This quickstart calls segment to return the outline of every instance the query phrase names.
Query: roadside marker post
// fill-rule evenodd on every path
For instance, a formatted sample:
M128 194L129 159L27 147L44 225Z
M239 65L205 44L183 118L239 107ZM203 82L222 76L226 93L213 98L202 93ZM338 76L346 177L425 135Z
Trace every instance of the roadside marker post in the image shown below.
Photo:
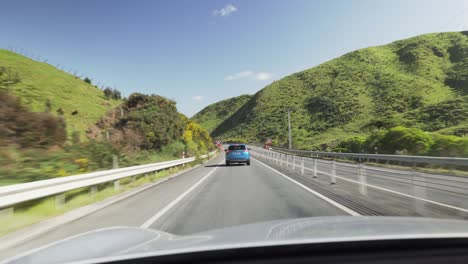
M331 175L330 173L331 179L331 184L336 184L336 165L335 160L332 160L331 163Z
M367 196L367 174L365 165L363 163L359 163L358 174L358 176L360 184L359 189L361 194Z
M313 178L317 178L317 159L313 158Z
M304 175L304 159L305 158L301 157L301 175Z

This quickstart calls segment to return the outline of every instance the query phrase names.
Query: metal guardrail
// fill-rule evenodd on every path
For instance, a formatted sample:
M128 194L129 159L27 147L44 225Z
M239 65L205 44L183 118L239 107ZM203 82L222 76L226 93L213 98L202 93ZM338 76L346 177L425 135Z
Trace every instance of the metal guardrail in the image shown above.
M157 171L189 163L195 161L195 157L181 159L144 165L142 165L108 170L57 178L37 181L0 187L0 210L6 209L18 204L50 196L57 195L57 199L65 199L59 196L68 191L85 187L95 186L104 183L113 182L116 189L120 186L119 179ZM209 157L215 154L216 150L208 154L199 157L204 158Z
M333 158L349 159L353 159L357 161L375 160L384 161L395 161L408 163L412 164L419 163L435 164L446 165L455 165L468 166L468 158L448 157L417 156L401 155L372 154L348 153L330 152L298 150L288 149L278 147L274 147L274 150L287 153L292 153L301 156Z
M282 149L276 148L272 150L267 150L262 148L254 147L252 153L254 157L262 159L281 168L294 171L300 175L308 176L324 183L333 184L343 183L347 182L355 185L359 195L367 196L370 189L377 192L383 192L392 195L406 196L414 200L414 210L422 215L424 215L427 208L425 204L432 204L452 209L464 214L464 217L468 217L468 177L437 174L420 172L413 170L402 170L390 168L386 168L369 165L362 162L356 164L340 162L333 159L323 159L323 156L317 155L296 155L294 150L287 152ZM400 161L408 162L404 156ZM298 151L308 153L318 153L316 152ZM383 156L397 156L395 155L380 155ZM330 152L324 152L328 155ZM334 154L332 157L338 157Z

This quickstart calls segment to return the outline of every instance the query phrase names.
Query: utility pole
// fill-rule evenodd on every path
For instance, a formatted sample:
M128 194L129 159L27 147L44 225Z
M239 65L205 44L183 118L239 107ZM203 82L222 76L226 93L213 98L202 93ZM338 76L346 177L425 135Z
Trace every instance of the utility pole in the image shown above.
M291 151L292 147L292 140L291 129L290 114L291 110L289 107L288 112L288 138L289 148Z

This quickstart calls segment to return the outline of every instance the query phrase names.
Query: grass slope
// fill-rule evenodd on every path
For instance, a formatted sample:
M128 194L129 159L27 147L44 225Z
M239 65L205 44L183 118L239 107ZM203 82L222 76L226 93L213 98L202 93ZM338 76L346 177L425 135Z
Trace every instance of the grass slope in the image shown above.
M10 91L14 94L19 97L23 105L28 106L32 111L41 112L45 110L46 101L49 99L52 105L52 111L55 112L59 107L63 109L69 133L71 132L73 127L80 131L81 137L84 138L84 132L88 126L94 123L110 109L122 103L117 100L107 100L101 90L81 80L46 63L39 62L6 50L0 48L0 67L6 67L19 76L20 82L11 86ZM79 112L75 115L70 115L75 110Z
M378 129L402 124L406 126L450 133L455 128L465 129L468 125L468 75L468 32L451 32L428 34L394 42L383 46L371 47L354 51L310 69L290 75L267 86L256 94L233 114L212 131L213 137L229 137L238 136L238 127L242 124L244 136L251 141L261 141L271 137L276 144L284 145L287 141L287 109L292 108L291 120L293 131L293 142L295 148L323 148L354 136L365 136ZM444 116L438 116L434 109L457 109L457 113L453 116L454 111L450 111Z
M242 106L253 96L251 95L240 95L240 96L229 98L210 105L206 107L191 118L195 121L210 132L210 133L218 126L224 121L238 110Z

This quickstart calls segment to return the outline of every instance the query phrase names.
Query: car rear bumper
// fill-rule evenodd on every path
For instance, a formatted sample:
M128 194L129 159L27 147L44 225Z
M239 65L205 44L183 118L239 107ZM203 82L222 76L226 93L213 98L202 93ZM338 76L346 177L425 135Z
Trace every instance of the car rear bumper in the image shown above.
M242 163L250 161L250 159L226 159L226 162L235 163Z

